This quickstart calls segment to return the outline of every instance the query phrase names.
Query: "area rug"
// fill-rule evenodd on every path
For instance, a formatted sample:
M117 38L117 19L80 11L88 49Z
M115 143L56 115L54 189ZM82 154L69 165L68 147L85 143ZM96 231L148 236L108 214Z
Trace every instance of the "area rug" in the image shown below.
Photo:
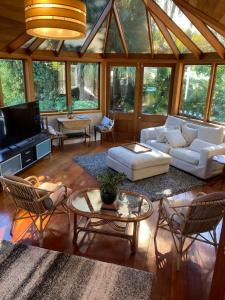
M121 188L131 191L140 193L149 197L153 201L159 200L163 197L173 196L174 195L188 191L196 187L201 186L205 184L205 182L193 176L175 168L171 166L169 172L164 174L133 182L127 179L122 184ZM72 159L76 162L86 170L90 174L96 178L97 175L105 172L108 168L106 165L106 159L107 153L103 152L92 155L77 156Z
M98 261L36 247L19 244L14 244L4 241L0 241L0 299L52 299L56 300L60 299L93 300L113 300L138 299L149 300L152 286L152 275L151 273L138 270L117 265Z

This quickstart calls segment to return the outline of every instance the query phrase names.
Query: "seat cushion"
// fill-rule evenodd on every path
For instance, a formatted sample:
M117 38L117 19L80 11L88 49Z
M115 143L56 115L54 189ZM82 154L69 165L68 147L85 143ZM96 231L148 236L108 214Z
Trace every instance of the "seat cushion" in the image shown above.
M153 166L170 164L171 160L170 156L153 148L152 147L152 151L137 154L123 147L119 146L120 147L114 147L108 150L108 156L125 166L133 170L137 170L150 167Z
M172 148L170 152L170 155L173 157L189 163L194 165L198 165L199 163L200 157L200 153L196 152L186 148Z
M198 152L200 153L202 149L207 148L213 146L215 146L215 144L210 143L203 140L201 140L197 138L196 140L195 138L189 147L189 149L193 151Z
M150 140L146 141L146 143L147 144L163 152L168 154L171 149L171 146L169 144L165 143L158 142L157 140Z

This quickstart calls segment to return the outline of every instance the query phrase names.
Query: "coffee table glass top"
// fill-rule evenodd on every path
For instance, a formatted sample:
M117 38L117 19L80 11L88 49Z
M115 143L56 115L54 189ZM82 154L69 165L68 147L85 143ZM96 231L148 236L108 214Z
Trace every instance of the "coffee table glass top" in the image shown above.
M111 218L115 219L128 221L137 220L141 220L145 219L151 215L153 211L152 202L145 196L135 193L127 191L119 191L116 198L115 202L111 205L106 205L102 202L100 190L98 189L89 189L78 193L74 193L69 197L68 201L68 205L73 211L79 215L90 217L103 218Z

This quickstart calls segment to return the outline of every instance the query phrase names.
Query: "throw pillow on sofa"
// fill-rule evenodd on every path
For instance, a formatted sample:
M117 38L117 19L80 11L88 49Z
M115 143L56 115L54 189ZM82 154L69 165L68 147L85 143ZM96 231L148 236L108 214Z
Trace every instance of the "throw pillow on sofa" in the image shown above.
M195 138L197 138L198 132L198 130L196 129L194 129L190 127L189 128L187 124L183 124L182 127L182 134L188 145L190 145Z
M201 152L202 149L207 148L213 146L215 146L215 144L209 143L203 140L196 138L198 139L193 140L193 141L189 147L189 149L194 151L197 152Z
M177 117L171 116L169 115L167 118L166 122L165 123L165 127L169 128L180 129L181 129L182 124L184 124L187 122Z
M224 134L224 130L222 127L218 128L209 127L201 126L200 126L198 130L198 139L203 140L210 143L217 144L217 145L223 143Z
M167 140L171 147L176 148L181 147L185 147L187 145L186 141L182 135L180 130L178 129L173 129L172 131L172 129L170 130L165 133Z
M155 127L154 131L155 130L156 139L158 142L165 143L167 142L166 136L166 132L167 132L172 129L166 128L165 126L161 126L159 127Z

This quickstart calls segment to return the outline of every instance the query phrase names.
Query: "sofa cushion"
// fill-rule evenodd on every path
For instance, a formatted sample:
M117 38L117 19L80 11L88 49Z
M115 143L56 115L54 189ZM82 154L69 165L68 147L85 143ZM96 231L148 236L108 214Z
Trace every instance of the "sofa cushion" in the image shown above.
M187 145L186 141L182 135L180 129L171 129L165 133L166 138L170 146L174 148L181 147L183 147Z
M195 138L197 138L198 132L198 130L190 127L189 128L188 124L183 124L182 127L182 134L188 145L190 145Z
M202 149L213 146L215 146L215 144L210 143L203 140L197 138L196 140L195 138L189 147L189 149L200 153Z
M171 146L169 144L165 143L158 142L157 140L149 140L145 143L165 153L169 153L170 149L171 151Z
M200 157L200 153L196 152L186 148L173 148L172 150L171 148L170 155L173 157L189 163L194 165L198 165L199 163Z
M156 139L157 141L163 143L167 141L166 136L166 132L167 132L172 129L166 128L165 126L161 126L159 127L155 127L155 131Z
M182 124L186 123L185 121L179 118L172 116L169 115L167 118L166 122L165 123L165 127L172 128L181 128Z
M167 164L169 165L171 161L171 157L168 155L159 151L156 149L152 148L152 151L147 152L139 154L137 154L121 146L117 146L119 147L114 147L109 149L108 152L108 156L130 169L134 170L138 170L146 168L153 166L163 165Z
M218 128L209 127L201 126L200 126L198 130L198 139L203 140L210 143L217 144L217 145L222 143L223 142L224 134L224 130L222 127Z

